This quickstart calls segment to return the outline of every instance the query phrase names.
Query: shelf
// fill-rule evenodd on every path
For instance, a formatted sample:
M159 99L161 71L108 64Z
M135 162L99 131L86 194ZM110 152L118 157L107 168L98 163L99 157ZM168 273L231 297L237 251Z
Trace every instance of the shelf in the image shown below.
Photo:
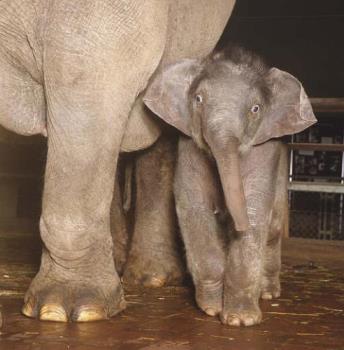
M344 144L331 144L311 143L288 143L288 145L289 149L296 150L305 150L324 151L335 151L344 152Z
M310 98L310 99L314 112L319 113L344 113L344 98ZM344 114L340 117L344 118Z
M339 183L317 182L308 182L294 181L288 184L288 189L292 191L309 192L316 192L335 193L344 194L344 184Z

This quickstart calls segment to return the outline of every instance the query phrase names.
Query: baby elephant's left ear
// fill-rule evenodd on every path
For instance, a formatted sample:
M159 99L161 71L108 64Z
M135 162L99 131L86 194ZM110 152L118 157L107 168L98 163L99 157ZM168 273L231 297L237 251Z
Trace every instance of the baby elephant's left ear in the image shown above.
M288 73L275 68L271 68L267 77L267 83L271 91L271 95L269 104L264 112L263 119L258 129L253 143L256 145L266 142L270 139L293 134L300 132L317 122L312 109L311 103L304 90L302 85L295 77Z

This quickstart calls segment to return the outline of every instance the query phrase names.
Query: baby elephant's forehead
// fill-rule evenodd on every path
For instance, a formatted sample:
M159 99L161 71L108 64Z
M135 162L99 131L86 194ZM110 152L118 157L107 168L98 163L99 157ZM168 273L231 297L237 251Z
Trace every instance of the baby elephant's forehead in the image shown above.
M213 84L218 85L219 83L226 84L231 84L235 83L240 84L248 84L252 81L252 77L255 75L250 67L243 65L239 65L234 63L230 61L224 61L220 62L216 62L212 64L207 67L204 81L209 84Z
M201 81L199 85L200 88L204 88L211 94L228 94L226 93L233 94L234 90L236 92L248 91L246 90L253 88L251 81L248 76L246 76L244 72L234 65L222 64L216 64L207 71L207 73Z

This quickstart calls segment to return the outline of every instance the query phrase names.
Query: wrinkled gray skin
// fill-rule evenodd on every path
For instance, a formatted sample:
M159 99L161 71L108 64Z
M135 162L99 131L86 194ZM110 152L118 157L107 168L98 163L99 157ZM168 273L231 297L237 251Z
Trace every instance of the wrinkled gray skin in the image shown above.
M173 178L177 147L177 138L164 134L153 147L140 153L135 159L134 179L135 189L135 204L133 203L135 209L133 233L128 259L125 266L124 281L131 284L141 284L147 287L160 287L167 284L172 285L179 284L184 276L184 263L181 258L183 252L179 248L177 230L177 221L173 195Z
M116 183L115 194L111 214L112 231L114 240L114 255L117 272L122 275L126 284L135 285L142 285L146 287L160 287L167 284L172 285L180 284L185 274L185 265L181 255L179 237L177 233L177 222L173 194L173 175L175 168L178 135L165 134L151 147L132 156L122 155L118 170L121 174L120 185Z
M48 136L48 152L40 229L44 246L40 270L26 293L23 313L28 316L50 321L88 321L105 319L116 314L125 307L123 292L113 259L113 245L110 233L110 206L113 196L117 158L120 150L132 151L149 147L157 140L160 130L143 106L141 96L151 77L169 63L184 57L199 58L208 55L213 49L223 30L233 8L234 0L99 0L0 0L0 122L5 128L23 135L42 134Z
M269 69L258 58L239 49L229 49L226 53L216 54L206 60L184 60L166 68L154 81L147 92L144 101L155 113L189 137L182 136L180 140L175 183L175 194L178 218L186 249L188 266L195 284L197 304L210 316L220 314L222 323L235 326L258 324L261 320L261 312L258 304L259 298L268 299L280 296L280 251L281 237L287 221L287 151L280 141L270 139L302 131L316 121L309 101L299 81L289 74L274 68ZM231 214L232 220L222 220L226 211Z

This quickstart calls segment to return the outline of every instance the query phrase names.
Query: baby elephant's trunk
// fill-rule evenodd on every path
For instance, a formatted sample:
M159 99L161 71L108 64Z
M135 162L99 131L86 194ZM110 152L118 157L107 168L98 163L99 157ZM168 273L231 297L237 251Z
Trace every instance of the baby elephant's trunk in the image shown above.
M245 231L248 229L249 223L242 179L240 169L240 163L238 147L239 146L237 141L233 139L225 152L212 149L214 155L216 160L224 193L226 205L233 219L236 231Z

